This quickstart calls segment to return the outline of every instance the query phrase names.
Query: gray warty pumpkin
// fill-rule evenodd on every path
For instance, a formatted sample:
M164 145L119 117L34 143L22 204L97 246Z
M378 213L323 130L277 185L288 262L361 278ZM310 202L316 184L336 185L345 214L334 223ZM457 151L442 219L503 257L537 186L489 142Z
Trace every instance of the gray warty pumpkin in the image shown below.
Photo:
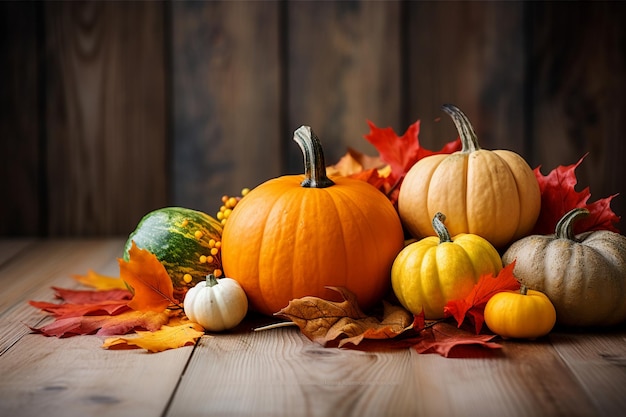
M574 236L573 225L578 219L589 214L589 210L578 208L566 213L558 223L554 235L534 235L523 238L512 244L503 256L503 262L506 266L515 260L514 273L521 283L532 289L544 292L554 304L557 314L557 323L568 326L605 326L614 325L626 320L626 236L607 230L588 232Z

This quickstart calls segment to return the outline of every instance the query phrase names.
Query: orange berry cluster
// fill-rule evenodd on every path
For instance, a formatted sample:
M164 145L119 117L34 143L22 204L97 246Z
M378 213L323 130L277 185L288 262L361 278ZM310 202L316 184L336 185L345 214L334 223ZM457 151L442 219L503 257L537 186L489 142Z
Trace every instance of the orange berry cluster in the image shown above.
M220 255L221 241L213 239L209 240L210 253L207 255L200 255L199 262L203 264L207 263L211 264L216 263L219 265L221 265ZM222 274L222 270L217 268L216 268L213 273L216 277L220 277Z
M221 222L222 226L225 225L228 218L239 201L249 193L250 189L245 188L241 190L241 195L233 197L226 195L222 196L222 205L217 213L217 219Z

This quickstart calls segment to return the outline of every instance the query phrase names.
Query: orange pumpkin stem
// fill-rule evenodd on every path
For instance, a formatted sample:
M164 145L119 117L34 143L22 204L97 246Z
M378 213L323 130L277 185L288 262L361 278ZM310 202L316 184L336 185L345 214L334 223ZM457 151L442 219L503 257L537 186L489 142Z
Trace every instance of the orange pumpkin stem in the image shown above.
M441 109L448 114L452 118L460 137L462 144L461 153L470 153L481 149L475 132L467 116L457 107L451 104L444 104Z
M567 239L575 241L578 241L575 236L574 229L574 224L580 219L589 215L589 210L585 208L574 208L563 216L557 223L555 230L555 237L558 239Z
M326 176L326 168L323 151L320 140L309 126L302 126L294 132L293 139L300 147L304 157L305 178L300 185L306 188L325 188L336 184Z
M453 242L449 232L444 224L446 217L443 213L437 212L433 218L432 223L433 228L440 240L440 244L446 242Z

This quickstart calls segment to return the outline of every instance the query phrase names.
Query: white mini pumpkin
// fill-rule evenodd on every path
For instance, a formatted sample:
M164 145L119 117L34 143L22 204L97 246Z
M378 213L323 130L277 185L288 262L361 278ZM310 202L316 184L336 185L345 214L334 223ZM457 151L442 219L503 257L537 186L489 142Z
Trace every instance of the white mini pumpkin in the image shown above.
M187 291L184 301L184 312L190 320L199 324L206 330L216 332L231 329L238 325L246 315L248 310L248 302L246 294L238 282L230 278L216 279L213 274L209 274L206 279Z

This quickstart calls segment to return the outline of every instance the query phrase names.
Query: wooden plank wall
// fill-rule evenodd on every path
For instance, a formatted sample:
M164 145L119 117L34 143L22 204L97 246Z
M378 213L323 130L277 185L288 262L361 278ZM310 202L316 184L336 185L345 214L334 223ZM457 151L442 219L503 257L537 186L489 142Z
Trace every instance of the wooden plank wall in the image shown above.
M622 135L626 126L626 2L437 2L373 1L309 2L282 1L132 2L0 2L0 157L0 236L77 236L126 235L146 212L167 205L179 205L214 213L223 194L236 194L244 186L252 187L272 177L301 171L302 157L291 139L293 130L303 124L312 125L325 146L327 162L336 162L349 146L370 154L376 152L362 136L369 132L367 120L402 134L411 122L421 120L420 142L427 148L436 150L456 136L452 123L438 108L448 101L461 107L473 122L484 148L509 148L523 154L533 168L541 164L544 174L556 166L572 164L589 152L578 171L580 188L590 186L593 200L622 192L611 204L615 213L625 215L626 146Z

